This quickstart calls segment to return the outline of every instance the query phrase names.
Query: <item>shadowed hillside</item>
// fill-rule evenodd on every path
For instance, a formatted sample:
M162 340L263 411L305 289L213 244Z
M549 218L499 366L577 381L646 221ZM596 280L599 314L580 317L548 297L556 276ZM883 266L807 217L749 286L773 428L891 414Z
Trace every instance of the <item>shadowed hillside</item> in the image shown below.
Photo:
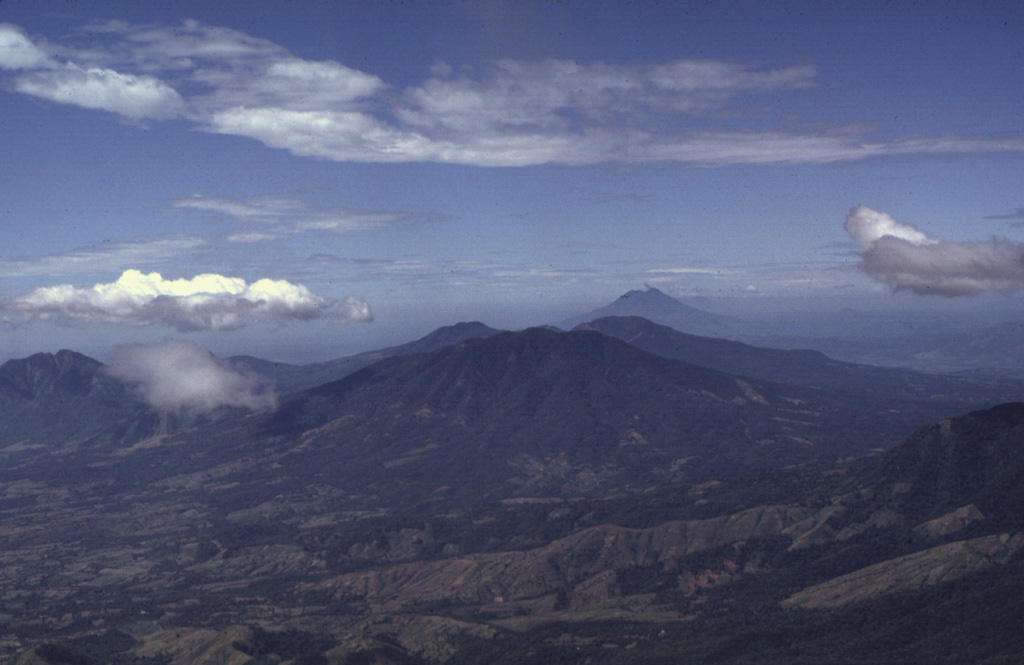
M0 488L4 546L0 551L5 661L33 665L77 663L293 665L300 663L677 663L1011 662L1024 652L1019 626L1006 615L1024 609L1024 534L1021 530L1024 404L1009 404L925 425L888 453L841 464L836 459L893 443L923 403L748 378L651 354L595 331L530 330L467 340L427 353L388 358L341 379L286 397L273 412L225 410L131 442L96 433L105 445L7 446ZM107 378L96 361L59 354L5 367L10 400L99 400Z

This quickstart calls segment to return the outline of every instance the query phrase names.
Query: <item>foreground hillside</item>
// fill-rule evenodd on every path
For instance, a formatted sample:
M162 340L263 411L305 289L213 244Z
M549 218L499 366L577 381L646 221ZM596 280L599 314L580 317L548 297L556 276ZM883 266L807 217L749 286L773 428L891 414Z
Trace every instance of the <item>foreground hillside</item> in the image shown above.
M750 475L694 485L673 484L638 496L500 503L466 514L386 516L326 513L296 521L288 516L328 499L330 494L309 486L304 507L294 496L224 515L206 500L215 483L190 495L161 486L159 496L136 490L105 499L93 491L88 505L103 518L73 526L85 486L72 484L59 496L28 483L5 484L4 524L20 518L20 533L7 529L3 566L8 647L39 645L19 655L20 663L162 662L183 663L484 663L631 662L810 663L1013 662L1024 654L1024 640L1016 618L1024 607L1024 519L1020 517L1021 487L1004 483L998 496L987 490L987 478L1024 476L1024 404L1012 404L936 423L921 430L890 453L850 467L816 467ZM280 522L274 531L260 513Z
M595 331L558 332L540 329L463 339L428 353L396 355L335 381L284 397L274 410L255 413L234 409L175 419L128 400L111 413L110 431L83 429L79 437L19 440L0 448L0 648L7 663L344 663L1011 662L1024 651L1016 616L1024 602L1024 528L1019 510L1024 494L1024 404L1010 404L928 424L886 454L864 458L873 449L892 447L934 403L751 378L654 355ZM106 395L126 390L82 356L10 364L11 402L26 415L55 394L82 404L113 404ZM56 411L51 427L67 428L67 416Z

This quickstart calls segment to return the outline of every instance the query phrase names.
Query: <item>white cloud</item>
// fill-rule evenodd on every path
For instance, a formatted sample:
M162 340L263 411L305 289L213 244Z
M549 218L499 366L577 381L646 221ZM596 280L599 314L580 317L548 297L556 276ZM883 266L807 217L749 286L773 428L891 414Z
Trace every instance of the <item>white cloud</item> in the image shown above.
M345 108L358 100L370 97L387 87L378 77L355 70L333 61L313 62L292 57L269 62L260 70L217 80L215 91L202 100L206 107L223 109L241 106L257 106L261 108L277 108L300 111Z
M810 65L769 68L715 60L686 60L638 65L615 65L558 60L531 62L502 60L475 71L435 65L433 77L403 90L393 90L379 77L330 60L306 60L269 41L234 30L187 21L177 26L134 26L119 21L87 28L62 41L60 50L32 41L16 26L0 25L0 69L9 70L14 89L61 103L106 110L135 120L183 117L207 132L247 137L299 156L350 162L437 162L480 166L581 165L604 163L670 163L706 167L739 164L763 165L848 162L889 155L1024 152L1024 138L1017 134L920 136L871 141L862 130L802 131L783 130L793 119L783 108L772 114L772 105L817 83L818 72ZM757 104L757 120L743 110Z
M897 221L887 213L877 211L862 205L852 209L845 222L844 227L854 240L864 248L868 249L881 238L887 236L904 240L915 245L934 245L940 243L937 239L919 230L915 226Z
M368 230L387 226L405 216L398 213L348 210L334 211L318 213L302 219L296 220L294 224L297 229L306 230L321 230L339 233L345 233L353 231Z
M475 80L467 77L452 80L435 78L407 92L407 105L399 110L400 117L412 126L441 127L462 133L506 131L515 127L545 130L556 128L571 128L583 118L598 124L617 122L624 117L653 117L661 113L699 113L721 107L728 99L743 92L810 86L814 77L813 67L797 67L779 71L761 72L735 64L716 61L679 61L657 66L614 66L603 64L581 64L567 60L528 62L505 60L496 63L487 76Z
M243 231L245 232L232 233L225 236L225 240L232 243L258 243L265 242L277 239L277 235L270 233L255 231Z
M21 76L15 83L15 89L20 92L62 103L75 105L91 109L105 110L133 119L153 118L160 119L175 117L184 113L185 103L173 88L152 76L127 74L104 68L84 68L71 64L58 68L40 70Z
M121 21L113 21L103 24L96 24L83 28L83 32L91 36L108 35L115 38L119 37L124 41L111 44L107 57L136 62L147 69L154 70L174 69L193 70L198 62L256 62L273 57L280 57L286 53L285 49L267 40L254 37L233 29L207 25L195 20L189 19L173 27L152 25L134 25Z
M897 290L907 290L924 295L965 296L990 291L1009 292L1024 286L1024 245L997 238L986 242L955 242L942 240L921 231L912 225L897 221L889 215L861 205L851 210L844 225L845 229L863 248L861 269L873 278Z
M680 60L652 68L647 77L658 88L684 96L707 99L701 104L696 104L684 97L672 105L678 107L681 102L685 106L701 106L721 103L723 97L747 91L769 90L783 88L803 88L812 86L816 75L814 67L805 65L766 71L758 71L732 63L707 60Z
M331 159L337 161L397 162L405 161L447 161L439 157L444 148L424 136L395 129L365 113L353 111L313 110L295 110L277 107L244 107L240 106L213 113L208 119L205 128L210 132L254 138L270 147L285 149L296 155Z
M308 320L321 317L336 302L315 294L306 287L281 280L261 279L249 284L240 278L204 273L190 279L165 280L160 274L128 270L116 282L97 284L90 288L79 288L68 284L38 288L25 295L9 300L5 308L25 319L58 320L135 325L166 324L183 331L236 329L244 326L250 317L265 316L283 320ZM353 298L343 301L343 317L347 320L370 321L369 306ZM358 302L365 308L365 316L359 307Z
M44 67L48 64L48 56L34 44L20 29L13 25L0 23L0 69L16 70L21 69L30 69Z
M373 321L374 317L369 305L366 301L358 299L352 296L347 296L341 301L341 306L348 320L363 322L369 322Z
M269 380L258 375L239 371L194 345L181 341L172 340L162 344L148 345L134 344L117 347L109 366L111 374L131 384L135 384L142 395L151 405L162 411L185 410L195 412L209 411L224 406L262 410L276 407L276 398Z

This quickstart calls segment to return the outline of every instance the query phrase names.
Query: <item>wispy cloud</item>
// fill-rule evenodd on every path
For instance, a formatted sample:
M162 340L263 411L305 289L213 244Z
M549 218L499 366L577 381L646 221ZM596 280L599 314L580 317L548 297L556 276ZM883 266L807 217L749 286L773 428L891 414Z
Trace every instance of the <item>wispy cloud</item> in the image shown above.
M985 217L985 219L1014 220L1024 220L1024 207L1020 207L1011 212L997 215L990 215Z
M109 373L133 385L150 404L161 411L185 410L195 412L205 412L224 406L262 410L276 407L276 397L270 381L264 377L232 368L225 362L214 357L206 351L187 342L172 340L162 344L147 345L135 344L117 347L109 365Z
M728 269L697 267L692 267L686 266L684 267L677 267L654 269L650 269L646 271L647 274L660 275L724 275L734 274L733 270Z
M190 279L166 280L158 273L146 274L136 270L127 270L117 281L81 288L69 284L37 288L26 294L0 302L7 315L5 319L9 324L18 321L47 320L134 325L167 324L181 331L212 330L229 330L243 327L251 318L260 317L282 320L309 320L319 318L337 302L315 294L305 286L281 280L261 279L248 284L241 278L210 274L198 275ZM374 318L368 304L351 296L341 300L341 315L345 320L370 321Z
M17 71L12 87L19 92L60 103L107 111L135 120L146 118L163 119L179 116L185 112L186 103L171 86L151 75L127 73L100 66L84 66L77 62L60 59L32 42L18 27L8 24L0 24L0 69Z
M173 258L205 249L209 245L206 240L192 236L172 236L167 237L111 242L68 252L37 257L0 260L0 276L7 277L38 275L63 275L123 270L130 266L150 266L164 263Z
M172 200L171 205L176 208L191 209L215 213L239 220L260 223L274 223L283 217L287 217L304 212L309 207L306 203L292 199L269 197L259 197L246 202L236 201L228 198L195 195L188 197Z
M408 212L360 210L342 208L328 209L318 208L300 200L274 197L261 197L242 202L226 198L195 195L172 201L172 206L179 209L190 209L212 213L240 224L258 228L228 235L227 240L234 242L257 242L274 239L285 233L304 231L323 231L341 233L369 230L384 227L413 216Z
M926 233L910 224L898 221L889 215L861 205L851 210L844 224L845 229L863 249L860 267L866 274L898 291L905 290L924 295L965 296L990 291L1013 291L1024 285L1024 245L998 238L983 242L955 242L943 240Z
M84 28L53 45L10 25L0 25L0 66L16 91L61 103L108 111L132 120L185 118L204 131L247 137L300 156L351 162L437 162L483 166L523 166L539 164L666 163L705 167L738 164L787 164L848 162L889 155L946 154L1024 151L1024 138L1018 134L908 136L872 141L864 129L792 130L791 115L780 109L773 117L770 106L819 84L819 73L810 64L767 67L716 60L681 60L641 65L618 65L557 60L534 62L502 60L474 70L437 66L431 78L399 91L377 76L334 61L305 60L269 41L229 29L188 21L176 26L138 25L116 22ZM351 220L322 221L319 228L350 229ZM756 126L741 112L752 104L760 109Z
M588 121L601 125L641 117L656 118L659 114L700 113L719 108L731 98L745 92L807 87L813 84L815 73L813 68L805 66L766 71L735 64L716 61L683 60L657 66L614 66L602 64L581 64L567 60L524 62L506 60L495 63L478 77L433 78L406 93L407 103L398 113L409 127L442 128L458 134L494 134L504 128L521 127L533 132L554 129L577 129Z

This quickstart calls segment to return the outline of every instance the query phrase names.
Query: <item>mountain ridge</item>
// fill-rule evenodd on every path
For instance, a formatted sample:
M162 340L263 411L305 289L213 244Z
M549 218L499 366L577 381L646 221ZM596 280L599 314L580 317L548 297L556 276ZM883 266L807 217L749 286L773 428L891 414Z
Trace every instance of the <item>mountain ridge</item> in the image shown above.
M816 350L804 349L787 350L749 345L739 341L693 335L638 317L605 317L578 325L577 329L591 329L620 339L651 353L737 374L766 380L899 397L913 397L935 401L947 401L952 411L1011 400L1024 393L1024 384L1014 380L984 379L979 377L936 375L890 367L878 367L836 360Z
M303 441L303 446L323 451L324 460L337 459L365 478L380 474L383 467L402 480L383 491L413 491L429 496L439 486L449 486L448 493L510 498L518 496L559 496L649 484L657 478L706 478L709 474L867 455L905 436L930 417L947 411L930 404L871 397L853 402L848 394L742 377L651 354L595 331L558 332L537 328L471 340L427 354L386 359L337 381L286 397L275 412L251 419L242 440ZM466 473L473 483L455 480L455 473Z
M283 393L295 392L340 379L350 374L385 358L428 352L459 343L467 339L490 336L502 332L477 321L469 321L441 327L420 338L407 343L320 362L301 365L274 362L248 356L233 356L226 359L232 367L256 372L273 380L278 390Z

